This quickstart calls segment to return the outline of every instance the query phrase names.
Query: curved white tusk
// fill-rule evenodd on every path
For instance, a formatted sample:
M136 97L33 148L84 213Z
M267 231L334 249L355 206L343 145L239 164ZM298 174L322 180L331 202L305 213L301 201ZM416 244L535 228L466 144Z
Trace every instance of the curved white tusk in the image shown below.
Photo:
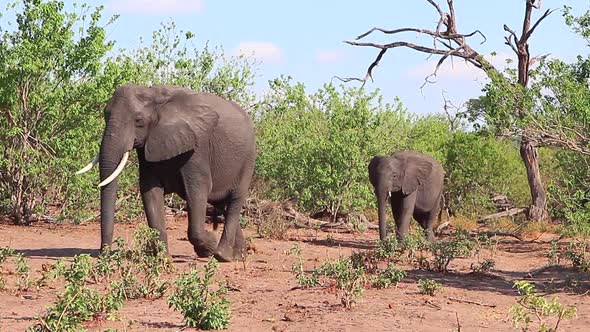
M99 159L99 155L97 155L90 163L83 168L76 172L75 174L78 175L84 173L88 171L94 166L97 164L98 164Z
M98 186L99 187L105 186L106 185L113 181L122 171L128 159L129 153L130 152L125 152L118 166L117 167L110 176L103 180Z

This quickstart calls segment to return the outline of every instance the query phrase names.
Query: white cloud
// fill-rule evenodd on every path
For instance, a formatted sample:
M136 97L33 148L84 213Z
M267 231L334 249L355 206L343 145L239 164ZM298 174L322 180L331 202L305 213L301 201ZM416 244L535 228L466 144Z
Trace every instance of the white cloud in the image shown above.
M276 45L270 42L256 41L242 41L238 46L234 52L234 54L239 54L249 56L253 56L256 58L268 63L272 63L276 64L282 62L283 58L283 54L281 49Z
M342 51L336 50L329 50L323 49L325 50L318 50L316 53L316 62L320 64L329 64L341 62L344 59L344 55Z
M159 15L176 14L192 14L201 12L204 8L204 0L111 0L108 5L108 8L113 11L118 13L137 14L155 14Z
M436 80L443 79L458 81L479 81L486 80L487 76L482 70L477 68L471 64L459 58L448 58L439 69L437 73ZM414 79L423 79L435 72L434 71L440 58L436 58L407 71L407 77ZM506 60L509 59L515 60L513 55L500 53L494 56L488 55L484 56L491 64L500 70L504 69L506 66Z

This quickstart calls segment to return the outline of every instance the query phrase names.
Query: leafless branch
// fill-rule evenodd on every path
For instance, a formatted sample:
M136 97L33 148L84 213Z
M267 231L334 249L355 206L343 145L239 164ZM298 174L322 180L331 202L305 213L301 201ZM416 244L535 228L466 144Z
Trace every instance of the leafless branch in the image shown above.
M345 41L345 43L355 46L371 47L380 49L378 56L370 65L364 78L338 78L344 82L355 81L359 81L365 84L372 76L373 70L378 64L388 49L397 48L408 48L431 55L437 55L441 56L432 74L425 78L425 84L430 83L430 78L435 77L438 71L445 61L450 58L457 57L465 60L476 67L486 71L491 70L495 70L492 65L485 60L466 43L466 39L479 34L482 38L482 44L486 42L487 38L480 30L476 30L470 33L464 34L457 32L457 26L456 17L453 0L447 0L448 12L444 12L442 8L433 0L425 0L435 8L439 16L439 20L435 30L406 27L391 30L378 27L375 27L356 37L356 41ZM376 31L391 35L407 32L414 32L424 34L433 38L433 46L429 47L404 41L398 41L386 44L381 44L369 42L358 42ZM441 45L447 49L437 49L437 43Z
M552 13L557 9L552 9L554 10L546 10L545 12L537 21L532 27L525 35L525 40L528 40L535 30L544 19L548 17L551 13ZM539 1L539 5L540 7L540 3Z

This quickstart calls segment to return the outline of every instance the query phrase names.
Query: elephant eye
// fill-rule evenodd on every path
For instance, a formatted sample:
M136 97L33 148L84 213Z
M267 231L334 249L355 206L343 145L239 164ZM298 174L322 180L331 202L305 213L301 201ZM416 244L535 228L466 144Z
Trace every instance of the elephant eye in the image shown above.
M144 127L145 125L144 120L141 116L137 116L135 119L135 123L136 127Z

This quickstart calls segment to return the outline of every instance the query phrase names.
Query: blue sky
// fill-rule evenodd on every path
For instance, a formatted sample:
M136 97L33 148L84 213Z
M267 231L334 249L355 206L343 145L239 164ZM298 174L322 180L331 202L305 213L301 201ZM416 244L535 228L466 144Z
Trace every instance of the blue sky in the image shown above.
M297 81L303 82L311 92L336 76L364 76L367 67L376 55L378 50L345 45L342 40L349 40L375 26L390 28L412 26L434 29L439 16L426 1L374 0L359 1L309 0L290 1L270 0L233 1L225 0L108 0L88 2L105 5L107 15L118 13L122 16L110 30L110 38L116 40L118 47L131 48L137 46L140 35L148 39L161 22L173 19L179 29L194 31L200 44L209 41L211 45L223 46L227 54L233 54L241 49L249 54L253 52L262 63L259 67L256 89L263 92L268 80L283 74L291 75ZM399 49L388 52L374 74L375 81L367 83L367 89L379 88L388 102L397 96L414 113L436 112L441 110L443 90L449 99L458 104L479 94L485 78L478 70L467 66L459 59L449 62L439 75L438 82L420 89L425 77L433 70L437 57L427 60L427 56L410 50ZM506 57L512 57L510 49L502 43L505 34L502 28L504 23L517 31L521 28L525 0L455 0L460 32L470 32L475 29L481 30L487 37L487 42L481 46L479 36L472 40L471 45L481 53L488 54L494 50L499 54L493 62L500 65ZM563 22L560 11L555 11L539 28L530 42L533 55L550 53L555 57L571 60L578 54L587 54L586 43L570 31ZM586 0L544 0L542 10L570 5L579 12L590 8ZM403 40L431 45L431 41L411 33L401 36ZM366 40L385 42L392 39L378 33ZM543 13L535 10L534 19ZM442 6L446 1L439 0Z

